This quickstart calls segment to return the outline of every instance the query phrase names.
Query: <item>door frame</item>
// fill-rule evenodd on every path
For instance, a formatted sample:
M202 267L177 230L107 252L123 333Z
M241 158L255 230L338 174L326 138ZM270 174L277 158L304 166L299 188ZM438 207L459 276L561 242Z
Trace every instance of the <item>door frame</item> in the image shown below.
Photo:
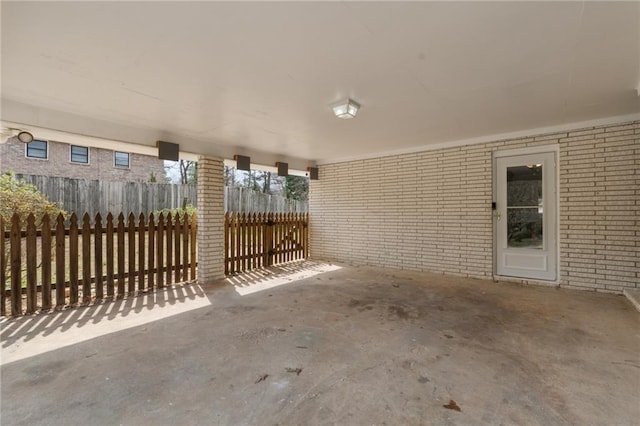
M555 229L556 235L555 243L556 247L555 253L556 257L556 280L546 280L522 277L517 277L498 275L497 270L498 255L497 250L497 222L494 218L494 212L491 208L492 233L493 273L493 279L515 280L519 280L531 282L537 282L555 285L560 284L560 154L560 148L559 144L512 149L500 150L494 150L492 154L492 201L494 204L497 200L497 158L534 154L553 153L555 165L556 201L555 211L556 219Z

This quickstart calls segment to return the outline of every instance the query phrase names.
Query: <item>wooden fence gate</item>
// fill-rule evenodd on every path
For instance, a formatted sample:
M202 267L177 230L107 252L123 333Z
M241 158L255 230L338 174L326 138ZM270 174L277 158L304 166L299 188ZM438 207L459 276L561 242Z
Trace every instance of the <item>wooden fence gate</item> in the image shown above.
M281 263L307 258L309 237L308 222L308 213L226 213L225 218L225 274L228 275Z

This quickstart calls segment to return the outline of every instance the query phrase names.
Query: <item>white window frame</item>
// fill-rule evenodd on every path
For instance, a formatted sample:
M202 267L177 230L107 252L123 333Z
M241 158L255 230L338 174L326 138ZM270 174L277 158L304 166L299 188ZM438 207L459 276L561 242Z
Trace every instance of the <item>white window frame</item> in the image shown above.
M69 145L69 161L74 164L85 165L89 165L90 163L90 147L79 145ZM74 161L73 158L73 153L72 151L74 147L83 148L87 149L87 160L86 162Z
M25 158L36 160L38 160L45 161L49 159L49 141L45 140L38 140L34 139L32 142L25 144ZM44 157L39 157L31 156L30 157L28 148L29 144L35 142L41 142L45 143L46 149L46 156Z
M113 163L115 168L124 169L130 169L131 167L131 154L127 152L119 151L114 151L113 158ZM128 159L127 166L119 165L116 162L116 155L119 154L126 154Z

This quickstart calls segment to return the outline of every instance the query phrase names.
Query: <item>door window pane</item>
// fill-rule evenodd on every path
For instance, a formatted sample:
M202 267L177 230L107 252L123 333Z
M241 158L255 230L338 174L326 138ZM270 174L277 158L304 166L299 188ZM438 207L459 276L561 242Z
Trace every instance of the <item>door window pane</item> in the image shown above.
M542 172L543 168L541 164L531 164L521 166L507 167L507 241L508 247L543 249L543 187Z
M542 249L543 241L543 215L536 206L535 208L511 208L507 210L507 237L508 247L516 247Z
M507 168L507 206L537 206L542 196L542 165L531 164L533 165L510 167Z

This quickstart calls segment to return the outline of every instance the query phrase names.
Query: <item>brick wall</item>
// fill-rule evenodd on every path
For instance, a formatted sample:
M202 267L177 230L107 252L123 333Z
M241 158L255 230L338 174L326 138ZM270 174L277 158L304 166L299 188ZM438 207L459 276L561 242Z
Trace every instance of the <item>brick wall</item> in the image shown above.
M546 145L559 145L560 191L560 286L618 292L627 287L640 287L640 224L638 217L640 204L640 121L630 123L579 129L572 131L380 158L323 165L319 167L319 181L311 181L310 197L311 231L311 257L359 264L487 278L493 277L492 170L492 151Z
M198 213L198 266L197 275L199 283L224 278L224 164L222 159L203 157L198 162L198 176L197 183Z
M0 144L0 173L11 171L18 173L26 174L96 180L115 181L149 182L153 173L160 183L164 180L164 162L151 156L130 153L130 165L128 169L114 166L114 154L112 150L89 147L89 164L74 163L70 161L70 145L65 143L49 141L48 152L48 159L27 158L25 154L25 144L15 140L10 140L5 144Z

